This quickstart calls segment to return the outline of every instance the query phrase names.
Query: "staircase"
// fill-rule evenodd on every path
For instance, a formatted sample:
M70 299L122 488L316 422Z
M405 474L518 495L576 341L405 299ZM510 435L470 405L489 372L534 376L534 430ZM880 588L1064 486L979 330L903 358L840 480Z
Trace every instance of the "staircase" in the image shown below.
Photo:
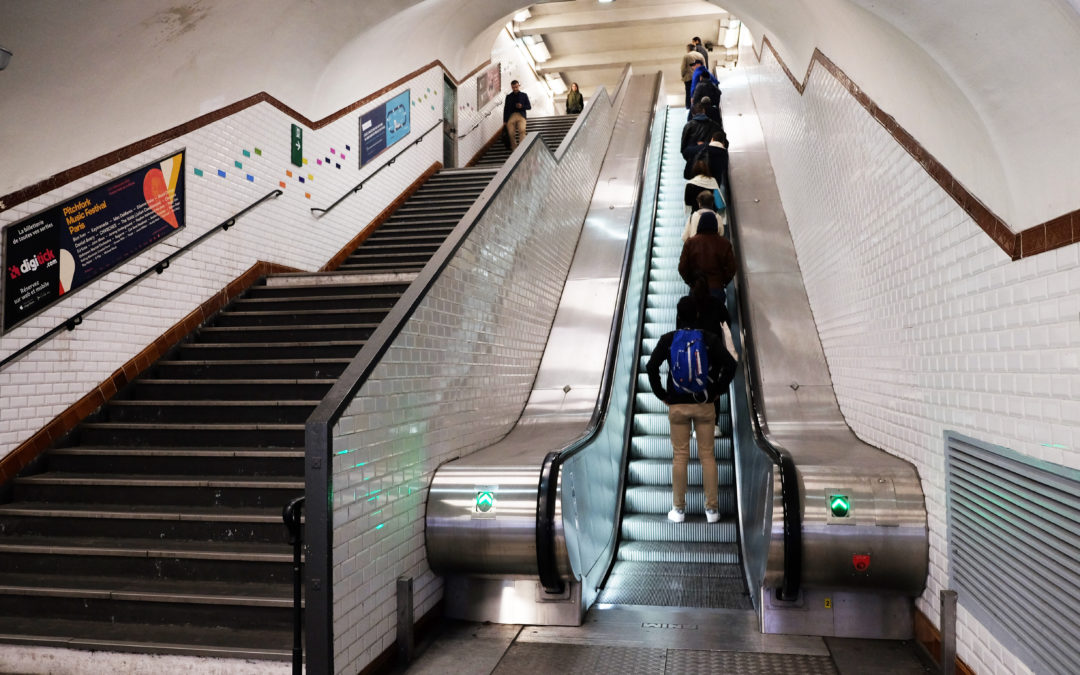
M282 507L304 491L304 421L494 175L495 168L442 170L432 177L334 273L271 276L260 281L166 355L5 489L8 503L0 504L0 642L105 650L284 660L292 656L292 552L282 520Z
M527 134L537 133L541 134L541 139L551 152L555 152L572 125L577 121L579 115L560 115L556 116L528 118L526 130ZM495 142L473 166L480 167L500 166L509 158L511 151L500 141Z
M597 602L606 604L739 609L753 608L744 582L737 537L737 515L730 413L721 415L714 449L718 461L720 522L707 524L704 514L704 494L696 439L691 439L686 522L676 524L667 520L667 511L672 507L671 486L672 455L666 406L653 395L645 366L660 335L675 329L675 305L688 289L676 271L682 247L681 234L685 220L683 201L683 162L679 147L684 120L679 110L669 114L666 127L641 355L634 401L634 421L617 558Z

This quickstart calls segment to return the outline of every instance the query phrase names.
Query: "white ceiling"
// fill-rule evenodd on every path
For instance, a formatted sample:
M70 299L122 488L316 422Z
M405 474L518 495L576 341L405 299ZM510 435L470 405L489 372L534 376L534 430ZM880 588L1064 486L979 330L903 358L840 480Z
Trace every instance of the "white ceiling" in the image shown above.
M550 60L538 64L537 69L541 74L554 73L561 75L566 84L576 81L587 98L601 85L612 91L626 62L631 65L636 74L663 70L666 90L670 102L682 101L683 91L680 74L680 64L690 39L695 36L714 45L710 52L710 66L735 63L726 59L726 51L721 44L726 34L730 16L725 10L706 0L617 0L604 4L596 0L569 0L534 5L529 8L531 16L524 21L514 23L516 35L541 37L551 55Z

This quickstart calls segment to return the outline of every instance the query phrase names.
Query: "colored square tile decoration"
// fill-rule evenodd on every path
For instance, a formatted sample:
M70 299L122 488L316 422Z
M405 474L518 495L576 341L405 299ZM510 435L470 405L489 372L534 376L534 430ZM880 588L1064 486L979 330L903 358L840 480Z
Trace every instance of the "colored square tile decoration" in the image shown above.
M251 156L251 152L245 149L242 152L244 156L250 158Z
M204 173L201 169L197 168L194 169L194 174L201 177L205 174Z
M226 172L223 170L218 170L217 173L219 177L225 178L226 176Z
M250 182L254 182L254 178L253 175L249 174L246 175L246 180Z
M242 163L239 161L234 161L234 164L235 168L242 169L243 167Z

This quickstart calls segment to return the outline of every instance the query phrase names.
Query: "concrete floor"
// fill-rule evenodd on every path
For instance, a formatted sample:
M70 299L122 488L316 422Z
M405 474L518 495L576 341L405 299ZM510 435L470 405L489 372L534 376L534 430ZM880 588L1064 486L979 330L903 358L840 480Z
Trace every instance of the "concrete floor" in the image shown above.
M754 613L723 610L692 610L665 608L617 607L604 610L592 609L581 627L552 627L485 624L445 620L417 648L413 664L394 672L408 675L573 674L732 673L737 675L823 673L842 675L920 675L937 672L912 641L900 641L763 635L758 632Z

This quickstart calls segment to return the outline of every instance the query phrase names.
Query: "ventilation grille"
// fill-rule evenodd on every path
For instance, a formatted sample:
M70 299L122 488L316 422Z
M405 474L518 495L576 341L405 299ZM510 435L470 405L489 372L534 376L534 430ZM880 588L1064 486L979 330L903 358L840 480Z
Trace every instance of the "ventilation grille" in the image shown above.
M994 636L1037 673L1080 674L1080 545L1080 472L1030 458L950 432L946 433L946 457L950 582L962 605L993 632Z

